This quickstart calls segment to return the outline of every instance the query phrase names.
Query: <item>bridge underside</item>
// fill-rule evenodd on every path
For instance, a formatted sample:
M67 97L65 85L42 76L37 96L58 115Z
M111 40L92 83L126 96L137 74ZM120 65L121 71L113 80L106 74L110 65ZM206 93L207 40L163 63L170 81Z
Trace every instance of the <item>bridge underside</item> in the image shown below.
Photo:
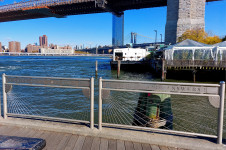
M23 10L19 10L1 13L0 11L0 22L6 22L10 21L23 20L39 18L56 17L57 14L57 18L64 17L70 15L90 14L95 13L99 13L104 12L103 9L99 8L100 7L95 7L95 2L93 1L89 2L87 2L71 4L60 5L44 7L42 8L31 9ZM46 12L45 10L49 11L51 13L46 14L45 12Z
M13 6L13 4L7 6L12 6L12 9L7 9L1 8L5 6L0 6L0 17L0 22L4 22L20 20L51 17L64 17L70 15L90 14L95 13L111 12L117 15L119 15L123 12L127 10L136 9L148 8L157 7L167 6L167 0L141 0L137 1L133 0L84 0L81 2L77 1L72 3L71 2L60 4L42 6L38 7L39 6L33 7L28 7L25 9L18 9ZM213 1L219 1L217 0L207 0L208 2ZM23 2L25 3L21 3L21 6L22 5L27 2ZM50 12L51 13L46 13L46 11ZM42 8L46 9L48 10L42 10L44 9ZM29 11L31 10L36 10L34 11ZM101 5L97 4L101 3Z

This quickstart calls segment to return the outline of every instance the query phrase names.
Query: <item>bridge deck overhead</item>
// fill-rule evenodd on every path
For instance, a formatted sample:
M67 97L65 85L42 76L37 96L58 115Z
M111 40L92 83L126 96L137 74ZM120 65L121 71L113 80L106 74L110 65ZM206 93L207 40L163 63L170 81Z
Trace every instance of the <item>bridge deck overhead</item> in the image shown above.
M56 17L58 18L63 17L70 15L89 14L95 13L112 12L113 14L120 15L123 11L127 10L136 9L148 8L157 7L167 6L167 0L111 0L37 0L28 0L30 1L25 1L17 3L6 5L4 5L0 6L0 22L14 21L19 20L33 19L37 18ZM207 0L207 2L216 1L220 1L218 0Z

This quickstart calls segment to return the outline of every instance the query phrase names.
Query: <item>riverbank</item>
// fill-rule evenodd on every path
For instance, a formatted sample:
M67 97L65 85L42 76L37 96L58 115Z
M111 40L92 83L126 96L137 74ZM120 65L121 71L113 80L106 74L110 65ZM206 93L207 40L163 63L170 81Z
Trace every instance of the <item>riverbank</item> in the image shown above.
M75 56L84 56L99 57L112 57L112 54L96 54L82 53L66 54L49 53L48 54L36 53L13 53L3 52L5 53L0 53L0 56L72 56L70 57Z

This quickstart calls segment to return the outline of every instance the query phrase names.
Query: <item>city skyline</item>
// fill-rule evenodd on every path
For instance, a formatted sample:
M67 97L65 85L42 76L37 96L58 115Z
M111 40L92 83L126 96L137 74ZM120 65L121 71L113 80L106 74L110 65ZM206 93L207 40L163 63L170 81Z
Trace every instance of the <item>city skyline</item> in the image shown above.
M21 21L0 23L0 27L4 29L0 36L0 41L2 45L6 45L10 41L20 41L22 49L27 45L33 43L39 43L37 38L41 35L48 35L49 43L56 43L61 46L68 45L74 47L82 45L95 47L97 45L111 45L112 35L112 15L109 13L104 13L100 14L94 14L73 16L69 16L61 19L55 18L36 19ZM130 32L134 32L150 37L154 39L155 35L154 29L158 31L158 41L160 41L160 34L164 36L165 32L166 14L166 7L161 7L157 8L153 8L125 11L125 43L129 43L130 39ZM224 28L226 25L226 10L225 12L226 5L226 1L225 1L207 3L206 8L206 28L205 28L207 32L211 31L212 33L217 35L221 37L226 35L226 32ZM147 39L138 36L137 42L152 42L155 40L151 40Z

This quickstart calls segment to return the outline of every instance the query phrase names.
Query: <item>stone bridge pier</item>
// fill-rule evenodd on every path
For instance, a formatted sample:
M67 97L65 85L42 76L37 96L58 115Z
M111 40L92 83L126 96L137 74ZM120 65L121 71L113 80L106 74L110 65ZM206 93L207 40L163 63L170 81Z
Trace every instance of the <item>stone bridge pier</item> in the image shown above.
M196 29L205 28L205 19L204 21L205 13L205 6L206 0L167 0L167 20L165 30L165 40L166 44L175 44L180 36L187 30L192 29Z

